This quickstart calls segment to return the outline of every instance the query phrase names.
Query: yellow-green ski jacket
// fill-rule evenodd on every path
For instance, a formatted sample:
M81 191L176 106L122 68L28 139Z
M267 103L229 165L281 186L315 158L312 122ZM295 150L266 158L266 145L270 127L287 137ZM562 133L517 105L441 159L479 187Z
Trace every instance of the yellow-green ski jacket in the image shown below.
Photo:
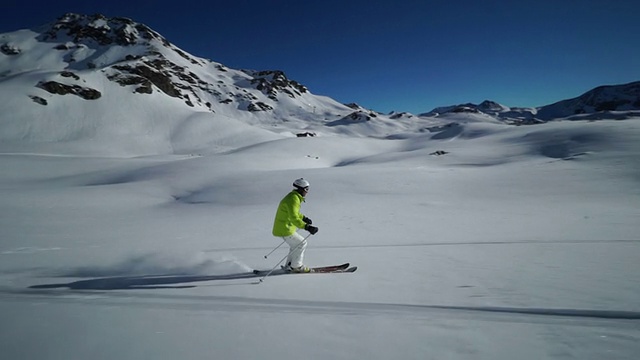
M272 233L274 236L281 237L292 235L298 228L304 228L307 224L302 220L303 216L300 212L301 203L304 202L304 198L301 194L294 190L293 190L283 198L279 204L275 217Z

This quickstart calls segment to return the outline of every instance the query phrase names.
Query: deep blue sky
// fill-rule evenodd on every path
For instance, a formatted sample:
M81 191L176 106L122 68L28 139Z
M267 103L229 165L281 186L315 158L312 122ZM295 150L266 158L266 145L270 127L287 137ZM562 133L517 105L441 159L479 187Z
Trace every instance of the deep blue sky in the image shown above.
M196 56L207 58L235 69L282 70L291 78L307 86L312 93L329 96L343 103L356 102L365 107L384 112L394 111L425 112L439 106L493 100L508 106L539 106L579 95L599 85L620 84L640 80L640 0L519 0L515 1L475 0L428 1L424 0L326 0L316 1L294 0L273 0L177 1L166 4L156 1L28 1L4 0L0 14L0 33L47 24L67 12L127 17L147 25L181 48Z

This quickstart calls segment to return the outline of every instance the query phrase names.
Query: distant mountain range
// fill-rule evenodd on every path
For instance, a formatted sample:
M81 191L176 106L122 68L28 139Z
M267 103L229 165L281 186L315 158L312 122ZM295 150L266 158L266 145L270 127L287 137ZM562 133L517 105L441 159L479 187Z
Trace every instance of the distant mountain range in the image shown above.
M512 108L488 100L478 104L463 104L436 108L430 112L417 115L402 112L383 114L352 104L345 105L325 96L314 95L306 87L277 70L242 70L230 69L222 64L187 53L147 26L126 18L108 18L101 15L89 16L69 13L41 27L0 34L0 140L58 141L104 135L104 128L111 134L119 134L118 126L129 125L133 118L148 117L155 127L164 129L172 138L184 128L184 123L176 124L174 119L186 119L196 113L209 113L254 124L294 123L302 130L310 123L319 126L337 127L376 121L393 121L429 118L442 119L452 114L479 114L493 121L511 124L528 124L560 119L626 118L640 113L640 82L614 86L600 86L578 97L537 108Z
M449 113L483 113L509 122L522 123L536 123L565 118L577 120L582 119L624 118L630 116L640 116L640 81L622 85L602 86L593 89L575 98L564 100L548 105L536 108L512 108L487 100L477 105L470 103L436 108L430 112L422 114L420 116L436 116Z

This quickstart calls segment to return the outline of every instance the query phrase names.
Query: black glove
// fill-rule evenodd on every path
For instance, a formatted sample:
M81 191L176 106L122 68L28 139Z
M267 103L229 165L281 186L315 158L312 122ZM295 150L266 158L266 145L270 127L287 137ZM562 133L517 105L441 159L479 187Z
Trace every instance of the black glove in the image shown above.
M312 220L309 218L305 216L304 215L302 220L304 220L302 221L309 225L312 224Z
M309 232L309 233L313 235L317 233L319 228L311 225L306 225L305 228L305 230Z

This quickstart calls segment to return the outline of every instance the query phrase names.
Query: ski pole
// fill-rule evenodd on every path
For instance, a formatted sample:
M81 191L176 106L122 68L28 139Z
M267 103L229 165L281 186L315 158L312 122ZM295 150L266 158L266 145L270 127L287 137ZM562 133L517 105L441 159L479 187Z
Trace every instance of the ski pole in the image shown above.
M267 259L269 255L270 255L274 252L286 242L283 239L282 243L281 243L275 248L270 252L268 254L264 255L264 258Z
M262 283L283 261L287 258L289 254L288 254L280 260L266 275L259 279L259 280L258 284ZM308 239L311 235L312 234L308 234L297 246L290 250L290 252L292 252L298 249L302 244L306 243L307 237Z

